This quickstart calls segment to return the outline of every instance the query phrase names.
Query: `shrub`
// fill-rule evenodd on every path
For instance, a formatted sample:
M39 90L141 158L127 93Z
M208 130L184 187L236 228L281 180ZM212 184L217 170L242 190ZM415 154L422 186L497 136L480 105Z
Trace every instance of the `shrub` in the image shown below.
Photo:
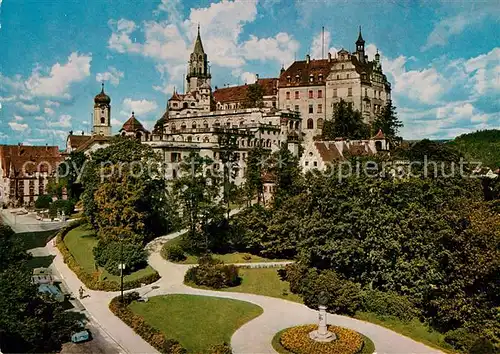
M223 262L219 259L212 257L212 255L208 253L203 255L198 258L198 264L203 266L204 265L212 265L223 264Z
M460 329L453 330L446 333L444 339L448 344L452 345L455 349L460 350L465 352L469 350L477 339L475 335L471 333L464 328L458 328Z
M498 354L493 345L488 339L484 338L479 338L472 346L469 351L469 354Z
M386 292L375 290L367 290L362 293L362 302L361 307L362 311L370 312L384 316L393 316L404 321L409 321L418 315L418 310L410 300L405 296L403 296L391 291Z
M70 200L65 200L59 199L51 203L49 209L49 213L51 217L52 217L56 216L58 211L62 212L63 211L66 216L68 216L72 214L74 210L74 202Z
M175 262L180 262L185 260L186 258L184 251L181 246L177 245L173 245L166 248L165 253L168 260Z
M337 339L328 343L323 343L312 340L309 336L310 332L317 329L317 325L306 325L302 326L292 327L282 332L280 339L280 343L285 349L298 354L307 354L311 353L318 354L354 354L359 352L363 346L363 338L359 333L342 327L332 326L328 326L328 330L336 334Z
M124 295L124 301L122 304L119 297L114 298L110 303L109 307L111 311L146 341L162 353L173 354L184 354L188 352L181 346L179 342L173 339L167 339L164 334L157 329L146 323L142 317L133 313L128 307L131 302L138 299L139 295L136 291L128 294Z
M200 264L199 266L193 267L188 270L185 275L185 282L189 283L193 283L200 286L206 286L211 288L218 289L225 287L231 287L239 285L241 281L237 267L233 265L215 264Z
M126 266L125 271L129 273L144 267L146 264L147 258L147 254L142 245L123 242L124 243L114 241L107 243L100 240L98 244L93 250L95 261L98 265L105 268L110 274L119 275L120 273L118 266L122 260Z
M45 209L49 208L49 207L52 202L52 197L48 195L40 195L35 202L35 208L41 209Z
M208 352L211 354L232 354L232 350L229 344L225 343L222 344L214 345L210 347Z
M293 264L288 264L283 268L277 271L279 276L281 280L289 282L290 286L290 291L296 294L300 293L303 284L304 278L309 269L305 265L298 263L291 263Z
M306 305L314 309L318 308L319 302L318 295L322 292L328 293L327 306L331 312L339 314L354 315L360 306L361 300L361 290L359 284L348 281L340 277L335 271L330 270L326 270L319 274L314 271L309 271L304 278L301 290L301 295Z

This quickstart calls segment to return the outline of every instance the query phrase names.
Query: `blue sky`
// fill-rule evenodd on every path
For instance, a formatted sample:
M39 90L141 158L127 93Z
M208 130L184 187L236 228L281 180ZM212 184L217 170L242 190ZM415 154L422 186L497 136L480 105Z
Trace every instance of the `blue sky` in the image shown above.
M325 41L332 52L343 47L352 51L360 24L371 60L377 47L382 55L382 66L392 84L394 102L405 125L401 132L406 139L431 138L449 138L477 129L500 128L500 7L498 1L409 1L265 0L223 1L155 0L143 1L107 0L78 1L0 0L0 43L3 50L0 59L0 143L55 144L63 147L69 130L90 132L94 96L100 91L100 82L105 80L105 90L111 96L113 130L117 131L133 110L146 127L151 128L164 111L167 99L175 86L181 91L189 53L192 49L197 23L201 25L202 39L212 68L213 86L235 85L253 81L256 73L263 77L277 76L281 65L288 65L296 58L301 61L308 52L314 59L321 56L321 27L325 25Z

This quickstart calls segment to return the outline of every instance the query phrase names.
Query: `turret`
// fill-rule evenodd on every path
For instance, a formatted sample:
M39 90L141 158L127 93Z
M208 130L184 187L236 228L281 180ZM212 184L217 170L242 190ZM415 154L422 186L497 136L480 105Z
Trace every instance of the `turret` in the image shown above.
M358 38L356 42L356 50L357 56L359 61L363 63L365 62L365 47L364 49L365 42L362 36L361 29L361 25L359 28L359 33Z

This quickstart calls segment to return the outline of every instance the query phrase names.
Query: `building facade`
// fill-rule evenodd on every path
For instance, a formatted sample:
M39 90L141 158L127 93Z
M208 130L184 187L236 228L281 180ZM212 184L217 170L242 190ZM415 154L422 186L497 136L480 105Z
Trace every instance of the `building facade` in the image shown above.
M16 207L26 205L33 205L40 195L47 194L47 185L56 176L58 165L64 158L59 151L58 146L25 146L20 144L18 145L0 145L0 196L2 205L12 207Z

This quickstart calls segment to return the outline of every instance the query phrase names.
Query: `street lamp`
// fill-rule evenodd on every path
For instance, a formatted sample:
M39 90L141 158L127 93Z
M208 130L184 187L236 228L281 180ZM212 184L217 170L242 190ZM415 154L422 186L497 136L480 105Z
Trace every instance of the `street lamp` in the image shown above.
M123 291L123 271L125 266L123 262L123 241L121 236L120 239L120 262L119 266L120 272L120 283L121 299L122 304L124 300Z

